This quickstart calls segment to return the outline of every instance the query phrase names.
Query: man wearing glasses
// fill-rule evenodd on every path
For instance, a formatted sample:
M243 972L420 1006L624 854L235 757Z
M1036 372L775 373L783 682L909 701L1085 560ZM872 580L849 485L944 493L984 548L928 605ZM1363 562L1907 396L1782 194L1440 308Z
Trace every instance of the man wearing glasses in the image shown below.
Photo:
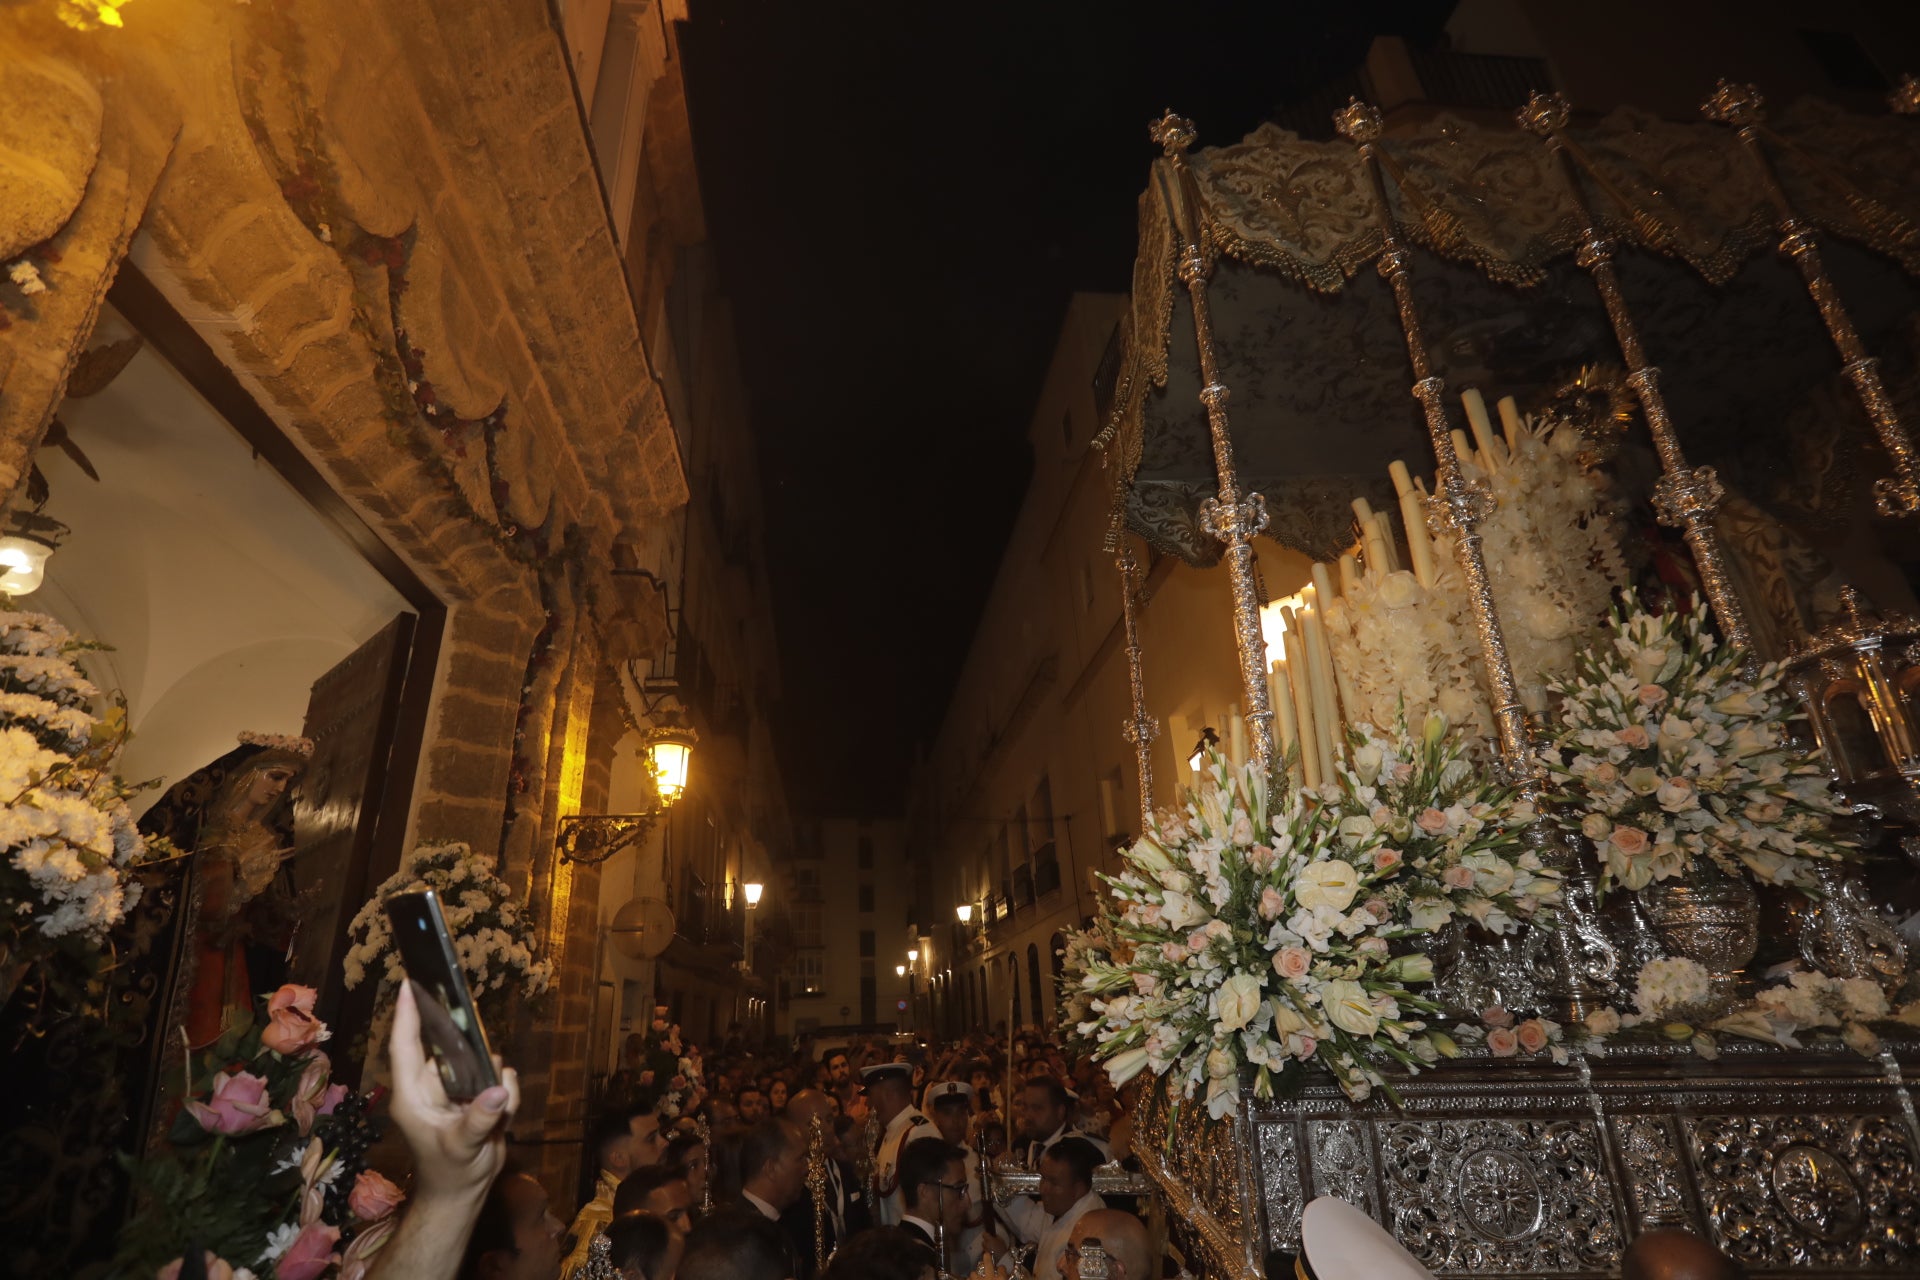
M972 1207L964 1150L942 1139L932 1138L910 1143L901 1152L898 1168L898 1190L903 1208L902 1227L924 1238L938 1274L948 1274L946 1259L942 1258L939 1249L956 1247Z

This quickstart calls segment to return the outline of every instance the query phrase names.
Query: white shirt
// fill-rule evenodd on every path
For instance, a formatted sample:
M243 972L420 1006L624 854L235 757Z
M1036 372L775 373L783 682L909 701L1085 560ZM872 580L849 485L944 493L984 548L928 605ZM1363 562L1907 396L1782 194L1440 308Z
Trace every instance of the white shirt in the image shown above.
M1063 1280L1058 1269L1059 1256L1069 1241L1074 1226L1085 1213L1106 1208L1102 1197L1090 1191L1051 1224L1042 1233L1033 1268L1034 1280Z
M770 1204L750 1191L743 1188L742 1193L743 1197L758 1210L761 1215L770 1220L777 1222L780 1218L779 1212Z
M874 1169L875 1193L874 1218L877 1225L898 1225L903 1219L903 1210L897 1184L897 1172L900 1153L906 1143L925 1138L938 1138L938 1131L927 1117L916 1108L908 1105L890 1121L883 1134L876 1155Z

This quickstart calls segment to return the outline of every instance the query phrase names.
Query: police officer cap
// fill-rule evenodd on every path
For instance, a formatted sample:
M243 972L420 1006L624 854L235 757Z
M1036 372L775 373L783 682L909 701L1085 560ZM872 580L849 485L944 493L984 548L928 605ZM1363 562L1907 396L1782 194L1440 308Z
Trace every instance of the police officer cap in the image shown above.
M870 1088L874 1085L888 1079L896 1079L910 1084L913 1070L911 1064L900 1062L887 1062L864 1067L861 1071L863 1089Z
M959 1081L945 1081L930 1084L925 1091L922 1104L922 1110L930 1110L941 1101L952 1098L962 1099L970 1105L974 1096L974 1090L970 1084Z

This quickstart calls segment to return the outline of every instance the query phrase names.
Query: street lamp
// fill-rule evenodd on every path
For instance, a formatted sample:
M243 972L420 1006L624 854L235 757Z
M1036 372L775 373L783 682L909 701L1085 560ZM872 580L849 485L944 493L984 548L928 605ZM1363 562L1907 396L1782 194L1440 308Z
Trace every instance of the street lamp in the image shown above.
M696 739L690 730L674 727L654 730L649 736L646 753L662 803L669 805L675 802L686 789L690 768L691 751Z
M973 907L971 903L957 905L955 910L958 921L964 925L969 923L972 917Z
M764 885L758 882L746 882L743 887L746 902L749 909L757 908L764 890Z
M909 949L907 953L909 964L917 964L919 957L919 951L916 949Z
M896 975L899 977L906 977L907 967L903 964L898 964L896 967Z

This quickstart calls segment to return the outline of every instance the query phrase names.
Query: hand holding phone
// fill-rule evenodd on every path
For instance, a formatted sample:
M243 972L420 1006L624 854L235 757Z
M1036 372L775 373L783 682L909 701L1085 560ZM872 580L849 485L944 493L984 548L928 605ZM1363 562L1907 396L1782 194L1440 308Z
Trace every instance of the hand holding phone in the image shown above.
M404 970L414 987L423 1043L434 1059L449 1099L465 1101L500 1083L483 1024L474 1005L436 893L428 890L394 896L385 903Z

